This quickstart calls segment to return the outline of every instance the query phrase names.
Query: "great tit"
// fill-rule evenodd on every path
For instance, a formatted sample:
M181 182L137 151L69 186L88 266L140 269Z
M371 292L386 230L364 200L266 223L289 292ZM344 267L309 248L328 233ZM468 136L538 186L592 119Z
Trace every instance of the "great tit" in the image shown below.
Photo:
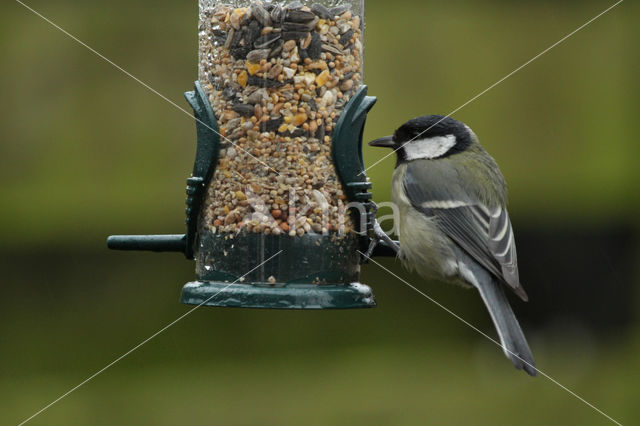
M441 279L477 289L489 312L506 355L517 369L523 369L531 376L537 375L534 360L524 335L504 292L506 286L524 301L529 299L519 281L514 235L506 207L507 194L505 181L494 159L482 148L475 133L463 123L447 116L431 115L413 118L398 128L393 135L374 140L369 146L393 148L398 157L392 180L392 200L398 208L398 220L396 224L400 245L398 256L405 267L426 278Z

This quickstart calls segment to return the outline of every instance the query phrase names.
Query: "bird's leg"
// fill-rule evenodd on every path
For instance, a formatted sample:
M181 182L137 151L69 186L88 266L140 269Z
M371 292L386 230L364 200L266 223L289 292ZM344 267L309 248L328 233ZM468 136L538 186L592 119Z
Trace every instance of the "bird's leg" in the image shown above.
M380 241L384 241L390 248L394 250L397 255L400 248L384 231L379 224L377 220L376 215L378 207L374 202L371 202L372 206L372 210L371 214L373 218L373 225L371 241L367 251L364 255L365 260L368 260L372 255L375 248L379 243Z

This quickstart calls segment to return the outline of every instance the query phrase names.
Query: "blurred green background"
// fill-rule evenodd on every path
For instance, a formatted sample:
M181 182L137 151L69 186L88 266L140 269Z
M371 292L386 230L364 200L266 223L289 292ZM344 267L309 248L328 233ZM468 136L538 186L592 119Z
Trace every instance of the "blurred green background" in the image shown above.
M181 286L194 277L193 265L178 254L117 253L106 250L105 236L115 233L182 233L185 180L193 162L195 135L193 120L14 1L0 5L0 201L0 263L3 295L0 299L0 424L20 422L191 308L177 303ZM499 348L374 265L363 266L362 281L374 287L379 307L368 311L288 312L201 308L35 418L31 424L263 424L410 424L608 424L608 420L544 377L533 379L513 369ZM640 422L640 331L638 323L640 180L639 105L638 4L627 1L453 116L469 124L498 161L511 187L510 210L519 244L522 280L532 299L528 305L514 302L540 369L623 424ZM365 82L379 101L369 116L365 139L387 135L408 118L431 112L445 115L613 3L609 2L406 1L398 2L367 1ZM197 1L94 1L72 2L32 0L26 3L186 109L181 93L192 88L197 62ZM487 333L496 335L476 293L418 279L387 258L382 263ZM389 200L391 157L369 171L377 201ZM370 165L386 153L366 149L365 160Z

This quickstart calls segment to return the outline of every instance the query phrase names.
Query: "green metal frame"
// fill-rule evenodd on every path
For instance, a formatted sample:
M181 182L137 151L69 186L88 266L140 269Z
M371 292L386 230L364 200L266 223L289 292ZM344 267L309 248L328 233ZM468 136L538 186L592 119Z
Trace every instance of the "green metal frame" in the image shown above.
M187 181L186 218L186 224L187 228L185 254L189 259L193 258L194 245L197 235L198 216L200 211L206 186L212 177L219 158L220 144L220 135L219 128L206 94L198 81L195 81L195 91L185 92L185 97L194 110L194 116L196 121L197 141L196 153L192 175Z
M110 249L121 250L141 250L161 252L182 252L189 260L194 258L194 246L197 236L198 217L201 207L206 185L212 177L218 161L220 146L219 128L206 94L198 81L196 81L194 91L185 92L184 96L193 109L196 122L197 141L196 152L192 176L187 179L186 198L186 234L154 235L117 235L108 237L107 244Z

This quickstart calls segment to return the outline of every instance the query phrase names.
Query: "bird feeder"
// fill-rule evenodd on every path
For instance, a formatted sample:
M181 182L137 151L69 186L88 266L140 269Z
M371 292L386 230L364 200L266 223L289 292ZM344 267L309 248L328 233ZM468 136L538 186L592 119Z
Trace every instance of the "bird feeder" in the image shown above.
M363 83L363 59L364 1L290 3L249 1L221 2L213 0L199 0L199 73L194 90L184 93L195 114L197 136L196 156L192 173L187 180L186 234L174 235L110 236L107 243L111 249L183 252L188 259L195 259L197 280L183 286L181 301L186 304L263 308L317 309L330 308L360 308L376 306L371 288L359 282L362 257L370 242L368 234L375 216L362 159L362 135L367 113L376 102ZM375 254L384 254L386 248L381 245Z

